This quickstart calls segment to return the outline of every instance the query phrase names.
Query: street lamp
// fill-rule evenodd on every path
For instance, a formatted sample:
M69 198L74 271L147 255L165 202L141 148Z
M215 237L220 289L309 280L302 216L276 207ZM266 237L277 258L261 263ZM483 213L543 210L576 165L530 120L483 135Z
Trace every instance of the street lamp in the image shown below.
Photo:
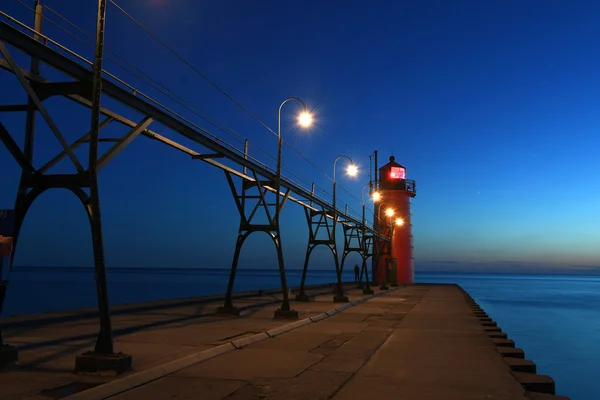
M274 221L277 229L277 240L279 265L283 295L283 301L280 309L275 312L277 317L278 313L282 315L292 313L290 308L289 297L284 269L279 228L281 201L281 158L282 148L281 125L281 112L283 105L292 100L299 101L302 105L302 111L297 117L298 125L306 128L312 125L313 119L304 102L300 99L296 97L289 97L280 104L278 111L278 123L277 127L278 143L277 163L275 188L276 192L276 204L275 217Z
M313 117L302 100L296 97L288 97L280 105L278 111L278 123L277 127L278 143L277 163L276 178L276 203L275 218L277 222L279 221L280 203L281 170L282 137L281 136L281 112L283 105L292 100L300 102L302 105L303 110L297 117L297 121L299 126L306 128L310 127L313 123Z
M333 208L332 215L333 219L332 240L335 247L337 218L336 197L336 164L340 159L345 158L349 160L350 164L347 166L346 171L349 176L356 176L358 173L358 167L355 165L350 157L345 155L342 155L337 157L334 161L333 166ZM334 297L334 302L348 302L348 297L344 295L343 288L341 282L341 272L338 264L337 251L335 255L336 271L338 276L336 288L336 294Z
M333 168L333 206L334 218L336 211L336 165L338 160L345 158L349 160L350 164L347 166L346 171L347 175L353 177L358 174L358 167L355 165L350 157L345 155L342 155L337 157L334 161Z

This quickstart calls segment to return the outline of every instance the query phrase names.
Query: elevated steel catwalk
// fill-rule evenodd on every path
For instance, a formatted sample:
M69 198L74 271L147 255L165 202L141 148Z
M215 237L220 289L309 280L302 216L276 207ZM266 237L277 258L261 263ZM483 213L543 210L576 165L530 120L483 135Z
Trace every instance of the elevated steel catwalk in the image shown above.
M102 92L117 101L165 126L191 140L215 152L215 155L203 155L150 130L141 133L186 153L193 157L229 172L245 180L254 181L252 177L216 161L213 157L224 157L243 167L250 168L268 180L275 181L276 173L272 168L244 156L244 152L234 147L230 148L219 143L210 137L210 133L198 127L193 127L167 112L162 110L107 79L103 77ZM92 71L47 46L4 22L0 20L0 40L20 50L81 82L90 84L93 79ZM334 213L332 204L317 196L309 190L282 176L281 186L299 197L288 196L289 200L316 211L315 207L304 201L309 200L329 214ZM91 106L91 101L81 94L85 88L78 89L74 81L69 90L57 93L87 106ZM138 124L103 108L102 113L121 123L133 128ZM335 214L342 220L352 222L362 228L362 222L348 213L338 209ZM381 235L369 226L365 226L365 230L383 240L388 240L386 236ZM10 66L4 60L0 60L0 67L11 71ZM44 80L27 73L29 79L43 82ZM265 186L270 192L275 192L274 188Z
M231 299L238 259L244 240L254 232L261 231L270 235L277 250L283 297L281 308L275 313L276 317L297 318L297 312L290 308L284 267L279 218L279 211L288 200L301 205L309 216L309 245L302 280L302 295L311 249L324 243L331 249L337 274L336 301L349 301L343 292L335 234L336 222L343 224L345 236L350 228L361 246L351 248L349 239L344 241L344 259L349 251L358 251L363 256L363 271L375 237L380 244L390 239L368 226L364 218L364 203L362 221L346 211L337 210L334 204L316 195L313 187L309 190L290 179L280 175L277 170L249 156L246 142L243 150L229 144L126 83L102 69L106 4L106 0L99 0L95 56L92 63L42 33L43 7L39 1L35 1L35 16L33 29L3 12L3 16L32 35L27 34L5 22L0 20L0 68L14 73L28 97L28 104L0 104L0 113L26 111L25 142L23 151L0 120L0 139L20 166L22 171L15 207L14 243L17 248L20 228L31 205L40 194L51 188L65 188L74 193L85 207L91 225L100 322L100 330L94 351L78 356L75 370L94 371L109 360L116 370L125 370L131 362L131 356L114 353L102 238L102 229L97 181L97 173L139 135L151 138L187 154L194 160L201 160L224 171L240 215L240 222L225 303L219 312L236 313ZM53 96L62 96L90 109L92 114L90 131L69 145L42 102ZM33 162L34 124L36 113L40 114L64 149L43 166L36 168ZM203 154L149 129L152 123L158 123L208 150ZM143 115L140 121L133 121L101 105L102 94ZM99 131L113 121L130 128L122 138L99 139ZM70 77L73 81L48 81L38 73L41 62ZM65 157L69 158L78 172L70 174L50 174L46 172ZM72 151L87 141L90 145L89 160L86 170ZM6 45L23 52L32 58L29 69L19 66ZM317 217L328 233L326 238L317 238L312 229L312 217ZM102 140L116 143L99 158L97 144ZM269 223L254 222L258 213L264 213ZM240 167L236 168L218 161L221 157ZM267 199L267 194L277 196L275 205ZM238 187L232 177L240 178L242 187ZM276 210L273 217L271 209L274 205ZM6 283L0 282L0 286L6 288ZM99 121L102 114L107 118ZM57 49L50 48L49 43Z

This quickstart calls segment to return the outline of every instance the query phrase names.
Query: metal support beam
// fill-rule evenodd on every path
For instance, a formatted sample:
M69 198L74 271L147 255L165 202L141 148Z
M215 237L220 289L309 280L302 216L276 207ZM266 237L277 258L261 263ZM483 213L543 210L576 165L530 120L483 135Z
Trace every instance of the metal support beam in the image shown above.
M221 154L199 154L197 155L193 155L192 158L194 160L203 160L215 158L222 158L225 156Z
M23 186L24 177L32 174L36 171L33 165L33 146L34 130L36 111L36 106L32 99L28 97L28 102L25 107L26 115L24 150L23 152L4 128L0 129L4 131L4 144L17 160L21 167L21 178L15 202L15 210L18 211L17 206L21 203L25 203L27 196L27 188ZM18 350L9 346L5 346L2 342L2 333L0 330L0 352L12 353L7 359L6 355L0 356L1 362L6 361L18 361ZM41 32L42 26L42 7L38 0L35 0L34 7L35 12L34 21L34 32ZM13 229L13 246L16 246L18 232L23 216L19 222L19 215L15 211L15 218ZM1 281L2 277L0 277L0 312L2 309L2 305L6 290L8 285L8 281ZM30 68L32 74L39 75L39 60L35 57L31 57ZM5 111L22 111L21 105L17 105L11 110L9 105L3 110ZM14 250L9 261L9 269L12 269L12 262L14 258ZM35 34L33 40L40 40L39 35ZM8 60L0 60L5 62L8 63ZM0 275L2 270L0 265Z
M150 116L157 122L169 128L183 136L225 157L243 167L252 168L263 177L274 181L276 175L273 170L247 157L242 150L233 149L214 140L208 132L188 121L184 122L166 111L158 108L131 92L110 81L104 80L103 85L104 93L119 102L139 112L143 115ZM80 81L91 81L90 71L72 60L37 42L4 22L0 21L0 39L36 57L60 71ZM311 198L310 192L306 189L286 179L281 179L281 186L290 190L299 198ZM163 137L159 140L164 143L192 155L185 147L169 139ZM333 209L331 204L317 197L313 197L312 199L317 206L329 210ZM338 216L347 221L358 221L355 217L337 212ZM208 158L206 161L225 170L227 167ZM79 98L75 95L71 95L70 98L84 104L86 99ZM147 137L160 136L150 131ZM0 60L0 67L4 66L2 60ZM29 79L35 78L29 75ZM242 175L241 171L236 172Z
M94 256L100 327L100 331L93 352L108 355L114 353L113 347L111 319L106 278L100 205L97 175L99 162L98 157L98 145L100 117L100 106L102 91L102 68L106 11L106 0L99 0L98 5L96 36L96 44L93 69L93 78L91 119L88 167L88 176L90 183L90 201L89 206L91 217L93 250ZM65 151L70 152L66 146Z
M97 162L97 170L99 171L138 136L142 132L153 122L153 118L147 117L143 120L135 127L129 132L117 143L106 152ZM98 109L98 122L99 120L100 111ZM98 142L98 136L94 139ZM99 126L97 125L97 130L99 130Z
M53 188L90 188L90 182L86 173L81 174L27 174L23 176L22 182L22 186L27 189L41 189L45 190Z
M28 158L23 152L6 129L0 121L0 141L2 141L15 160L17 161L23 170L29 173L35 172L35 169L31 162Z
M333 299L334 302L341 302L345 303L350 302L348 298L344 293L342 282L342 270L339 265L337 247L336 232L337 224L339 220L339 216L336 209L334 204L333 213L333 225L331 230L332 236L332 251L334 254L334 258L337 277L336 292Z
M56 165L60 161L68 154L63 150L56 156L39 169L39 173L44 173L49 169ZM91 134L91 132L89 132L84 135L75 141L69 148L72 151L79 147L82 143L88 142ZM110 116L100 123L98 129L101 130L111 122L114 120Z
M37 107L34 99L29 96L28 99L25 132L25 137L24 148L25 154L33 164L33 152L34 144L35 126ZM43 6L41 5L39 0L35 0L34 7L34 40L41 42L42 37L38 34L42 32L43 14ZM30 62L30 71L32 75L39 76L40 72L40 60L36 57L32 56Z
M327 210L323 209L319 211L315 211L305 207L305 215L309 230L309 237L302 274L300 290L296 297L296 301L310 301L304 290L305 286L306 278L310 257L314 248L320 245L325 245L330 249L334 257L337 281L336 286L341 287L342 285L338 259L337 248L334 235L334 226L333 222L327 215ZM342 301L345 299L340 299L337 301ZM314 191L314 183L313 188Z
M361 254L362 258L362 263L359 280L359 288L362 288L362 279L364 274L366 286L363 289L363 294L369 295L374 293L371 287L371 283L368 272L367 262L368 258L373 256L374 239L374 235L367 233L365 228L366 224L365 214L366 208L364 202L362 205L362 217L363 223L361 227L362 231L362 238L361 242L362 252Z
M0 112L18 112L27 111L28 109L28 105L26 104L18 104L14 105L0 105Z
M263 182L258 178L257 172L248 168L254 176L254 181L243 180L239 192L233 180L233 174L228 171L224 171L240 217L240 221L224 305L218 308L217 313L239 315L239 310L234 307L232 299L233 291L239 258L243 244L250 234L257 232L265 232L273 241L276 248L283 300L279 309L275 311L275 318L283 318L298 319L298 312L291 309L288 288L285 273L279 221L270 209L274 204L267 203L267 195L269 191L263 186ZM266 217L268 224L252 222L259 217ZM279 207L283 206L282 202Z
M23 74L10 53L2 41L0 41L0 51L18 79L20 83L29 96L30 100L46 121L51 130L64 149L76 168L78 172L83 172L83 168L74 153L68 150L68 144L51 117L48 112L42 104L41 101Z
M43 101L50 97L58 95L62 96L77 95L82 97L91 101L92 97L92 86L87 82L79 82L76 81L72 82L50 82L44 83L32 82L32 87L35 91L41 101Z
M357 224L352 222L348 222L343 224L344 241L344 248L343 250L340 268L340 272L343 273L345 261L348 255L352 252L358 252L362 258L363 258L362 231Z

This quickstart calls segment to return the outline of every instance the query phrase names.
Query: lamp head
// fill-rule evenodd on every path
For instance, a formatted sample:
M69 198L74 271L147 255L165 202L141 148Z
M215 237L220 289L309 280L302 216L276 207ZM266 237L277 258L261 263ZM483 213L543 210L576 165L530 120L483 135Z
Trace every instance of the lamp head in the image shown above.
M356 176L358 173L358 168L356 165L352 164L349 164L347 168L347 174L352 177Z
M313 116L309 111L305 110L299 114L297 118L298 120L298 125L305 128L312 126L313 122Z

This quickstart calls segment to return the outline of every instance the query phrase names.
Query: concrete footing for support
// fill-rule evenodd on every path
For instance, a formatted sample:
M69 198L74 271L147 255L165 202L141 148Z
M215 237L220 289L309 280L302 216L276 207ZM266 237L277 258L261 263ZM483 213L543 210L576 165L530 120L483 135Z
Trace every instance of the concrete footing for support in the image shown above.
M132 356L123 353L105 354L97 353L90 351L76 357L74 373L81 374L119 375L131 369L132 365Z
M309 302L310 301L309 297L306 293L302 292L299 292L295 297L295 301L305 302Z
M349 302L349 298L345 295L338 295L336 294L333 298L333 302L336 303L347 303Z
M362 292L363 294L364 295L370 295L374 294L374 291L371 289L369 289L365 288L365 290L364 288Z
M14 363L18 361L18 349L12 346L8 345L2 345L0 348L0 369L1 369L10 364Z
M277 319L296 319L296 321L299 317L298 311L294 310L284 310L278 309L274 311L274 318Z

